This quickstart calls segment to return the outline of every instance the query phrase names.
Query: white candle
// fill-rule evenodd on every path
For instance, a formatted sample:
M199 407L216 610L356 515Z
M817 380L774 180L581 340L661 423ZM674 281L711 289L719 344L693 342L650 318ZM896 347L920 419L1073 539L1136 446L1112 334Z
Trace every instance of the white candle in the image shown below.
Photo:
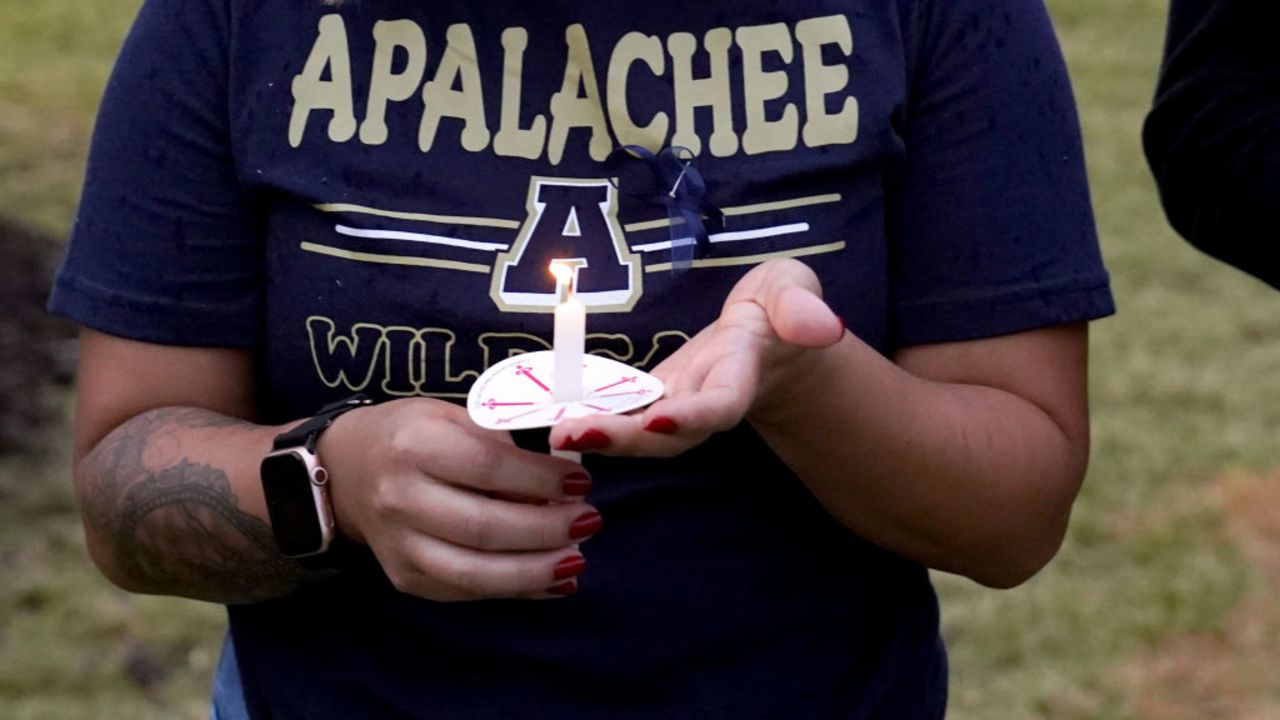
M553 356L553 400L558 403L580 401L583 396L582 381L585 338L585 306L576 297L574 291L574 269L568 263L551 262L551 270L557 279L557 291L559 302L554 311Z

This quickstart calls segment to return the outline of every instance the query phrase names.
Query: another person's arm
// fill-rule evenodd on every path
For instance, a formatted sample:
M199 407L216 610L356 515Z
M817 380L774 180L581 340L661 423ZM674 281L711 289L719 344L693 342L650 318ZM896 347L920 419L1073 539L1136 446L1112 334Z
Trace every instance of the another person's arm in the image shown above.
M1280 8L1271 3L1242 0L1172 0L1164 58L1154 104L1143 130L1144 145L1169 221L1182 236L1202 250L1280 289L1280 157L1280 55L1276 51L1273 32L1280 17Z

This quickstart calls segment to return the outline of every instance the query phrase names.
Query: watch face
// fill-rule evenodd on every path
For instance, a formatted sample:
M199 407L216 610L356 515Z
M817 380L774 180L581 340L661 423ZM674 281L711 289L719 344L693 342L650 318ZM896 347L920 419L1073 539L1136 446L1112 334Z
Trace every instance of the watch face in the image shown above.
M291 452L269 455L262 461L261 470L262 482L270 520L278 546L285 555L294 556L306 555L320 551L323 544L323 537L320 521L307 464L299 454Z

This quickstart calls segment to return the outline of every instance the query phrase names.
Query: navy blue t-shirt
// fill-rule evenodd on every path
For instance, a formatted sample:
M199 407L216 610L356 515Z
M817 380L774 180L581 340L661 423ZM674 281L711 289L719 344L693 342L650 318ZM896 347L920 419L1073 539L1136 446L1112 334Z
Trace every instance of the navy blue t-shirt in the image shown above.
M907 345L981 338L1098 317L1113 311L1086 190L1078 125L1065 69L1042 3L1007 0L828 0L640 3L355 1L147 0L112 76L96 130L81 209L52 301L54 310L107 333L164 344L250 347L258 359L261 420L282 423L358 390L382 398L417 395L460 401L480 371L512 354L549 347L554 289L548 258L580 257L579 291L590 310L588 349L648 369L714 318L733 283L753 266L774 257L797 257L817 270L828 301L860 338L886 354ZM288 597L229 610L251 709L257 718L939 718L946 701L946 674L935 598L924 568L869 543L833 520L746 425L673 460L587 458L607 529L583 547L591 565L577 596L558 601L439 604L397 593L372 561ZM616 147L686 148L713 212L695 257L683 258L662 192L639 194L647 168L640 160L607 161ZM691 174L679 197L699 188Z

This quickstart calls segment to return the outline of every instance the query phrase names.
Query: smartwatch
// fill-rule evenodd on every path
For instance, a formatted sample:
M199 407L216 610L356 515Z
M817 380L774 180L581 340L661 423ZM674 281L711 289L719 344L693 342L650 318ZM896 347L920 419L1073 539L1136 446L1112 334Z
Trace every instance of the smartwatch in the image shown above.
M272 450L261 462L260 475L270 522L277 545L283 554L297 560L307 569L327 569L333 566L327 555L335 534L335 520L327 488L328 474L315 453L319 436L337 417L350 410L373 404L369 398L361 394L327 405L316 415L275 438Z

